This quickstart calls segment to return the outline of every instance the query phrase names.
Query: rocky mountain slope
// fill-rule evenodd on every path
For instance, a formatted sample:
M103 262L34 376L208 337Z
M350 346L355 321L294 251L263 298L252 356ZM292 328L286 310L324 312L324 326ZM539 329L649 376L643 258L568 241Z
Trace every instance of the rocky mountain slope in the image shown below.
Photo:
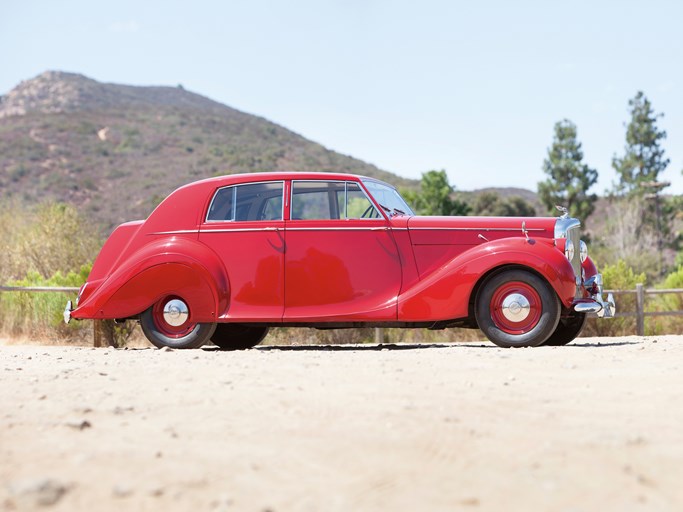
M239 111L179 87L140 87L101 83L78 74L50 71L22 83L0 99L0 198L17 200L30 204L52 199L72 203L106 230L123 221L146 217L158 202L171 191L184 183L211 176L242 172L277 171L309 171L348 172L377 177L399 186L414 186L415 182L401 178L357 159L337 153L265 119Z

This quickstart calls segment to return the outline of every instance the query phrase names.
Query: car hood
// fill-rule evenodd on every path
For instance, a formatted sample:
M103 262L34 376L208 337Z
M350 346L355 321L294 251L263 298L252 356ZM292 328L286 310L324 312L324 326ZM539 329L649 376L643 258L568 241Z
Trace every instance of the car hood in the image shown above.
M477 245L484 242L509 237L524 237L523 227L525 228L530 238L553 238L555 225L557 219L553 217L504 217L424 216L415 216L408 219L407 226L414 244L438 245L443 244L454 244Z

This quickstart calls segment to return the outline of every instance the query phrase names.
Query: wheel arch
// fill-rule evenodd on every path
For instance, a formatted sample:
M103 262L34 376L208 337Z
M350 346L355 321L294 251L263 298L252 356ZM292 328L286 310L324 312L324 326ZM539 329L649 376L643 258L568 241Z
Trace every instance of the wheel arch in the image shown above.
M538 269L518 263L513 264L502 264L499 266L491 268L486 272L477 280L472 289L469 297L468 306L468 318L472 319L472 320L476 326L476 321L474 315L475 300L481 288L487 280L501 273L511 270L521 270L529 272L546 281L549 282L546 276L541 273ZM553 287L553 289L557 295L557 290Z
M430 275L424 278L399 296L398 319L402 321L446 321L471 317L472 312L471 303L485 280L496 273L511 268L520 268L532 272L548 282L560 299L561 305L570 306L576 293L576 280L571 265L562 252L555 247L553 241L544 239L535 240L516 237L497 240L479 245L457 256Z
M73 313L74 318L125 318L136 317L157 301L168 295L185 296L196 311L197 321L206 322L214 322L229 306L229 297L230 287L227 273L221 259L210 249L196 240L171 238L157 240L147 245L132 255L104 280Z

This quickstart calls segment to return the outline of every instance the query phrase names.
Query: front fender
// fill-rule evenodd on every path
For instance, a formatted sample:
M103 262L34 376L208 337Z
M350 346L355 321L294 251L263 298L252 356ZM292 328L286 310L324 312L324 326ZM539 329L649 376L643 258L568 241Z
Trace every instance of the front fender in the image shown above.
M576 292L576 281L571 264L561 252L555 248L552 241L543 239L535 240L514 237L502 239L482 244L462 253L403 293L398 298L398 321L433 321L466 318L469 314L469 304L472 294L481 278L490 271L506 266L526 267L545 278L555 291L563 305L570 307Z
M146 245L126 259L93 291L88 294L87 299L72 312L73 318L125 318L137 315L165 296L178 295L187 301L194 319L199 322L213 321L225 311L229 304L229 284L224 267L217 255L206 246L193 239L173 237L154 241Z

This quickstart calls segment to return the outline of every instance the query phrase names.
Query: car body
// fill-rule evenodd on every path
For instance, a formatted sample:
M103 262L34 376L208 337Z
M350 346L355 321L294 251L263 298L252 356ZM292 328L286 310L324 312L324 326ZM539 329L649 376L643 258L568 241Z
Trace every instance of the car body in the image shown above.
M146 335L155 346L195 348L210 340L224 348L246 348L259 342L271 326L334 328L369 326L445 328L454 326L480 328L495 343L504 347L567 343L579 333L589 311L608 318L615 312L612 298L602 299L602 280L579 238L580 222L565 215L559 218L433 217L415 215L392 186L375 179L348 174L314 173L259 173L230 175L191 183L172 192L145 221L128 222L116 228L98 255L86 284L81 288L75 310L68 304L64 319L139 319Z

